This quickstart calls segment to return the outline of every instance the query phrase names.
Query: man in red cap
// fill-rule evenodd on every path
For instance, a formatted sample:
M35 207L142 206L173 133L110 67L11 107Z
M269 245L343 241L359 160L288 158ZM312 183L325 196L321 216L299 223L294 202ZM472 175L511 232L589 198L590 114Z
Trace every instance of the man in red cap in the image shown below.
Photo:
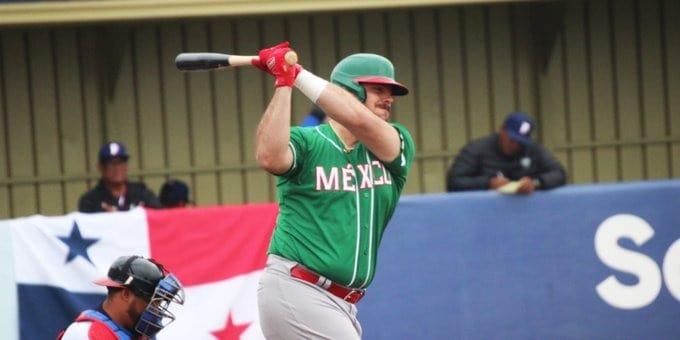
M56 338L62 340L80 340L84 339L99 340L118 340L147 339L152 337L164 327L175 319L174 315L167 309L172 302L183 304L184 300L184 294L182 286L174 276L166 272L162 265L151 259L147 259L139 256L121 256L110 267L107 277L93 282L99 285L106 286L108 291L107 297L99 307L83 311L70 326Z

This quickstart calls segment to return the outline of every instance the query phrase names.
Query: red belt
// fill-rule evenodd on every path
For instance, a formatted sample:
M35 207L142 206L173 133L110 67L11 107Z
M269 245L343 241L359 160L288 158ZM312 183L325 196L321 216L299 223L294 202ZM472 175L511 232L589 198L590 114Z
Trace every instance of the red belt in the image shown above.
M298 264L291 269L290 273L292 277L305 281L318 286L326 290L332 294L350 303L355 304L364 296L366 290L360 289L355 289L343 286L338 284L303 267Z

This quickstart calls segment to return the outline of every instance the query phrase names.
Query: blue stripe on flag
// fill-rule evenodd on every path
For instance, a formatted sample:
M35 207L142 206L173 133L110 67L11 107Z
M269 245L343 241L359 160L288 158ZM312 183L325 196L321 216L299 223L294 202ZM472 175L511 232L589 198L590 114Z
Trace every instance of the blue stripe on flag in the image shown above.
M96 307L104 300L105 295L97 294L73 293L60 288L38 285L19 284L17 288L19 307L19 315L20 339L30 340L35 339L54 339L59 332L70 324L80 312L86 309Z

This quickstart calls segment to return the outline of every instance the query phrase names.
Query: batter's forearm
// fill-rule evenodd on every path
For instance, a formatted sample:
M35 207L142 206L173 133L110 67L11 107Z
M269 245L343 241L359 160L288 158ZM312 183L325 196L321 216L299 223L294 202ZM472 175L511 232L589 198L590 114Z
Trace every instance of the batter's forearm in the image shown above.
M289 169L293 161L291 153L288 147L290 139L291 95L292 91L291 87L279 87L276 90L258 126L256 137L256 159L259 165L268 172L275 174L279 174L283 173Z
M400 142L398 134L392 126L374 113L358 100L351 94L338 86L333 84L329 84L322 93L317 103L328 115L329 117L345 126L354 136L367 146L369 150L381 160L387 162L393 161L399 154L400 149L399 146Z
M307 71L303 70L297 77L295 86L302 91L305 95L322 109L333 120L343 125L375 155L382 161L391 162L398 156L400 142L398 134L392 126L374 113L354 96L340 87L325 80Z
M313 102L324 110L330 118L349 128L363 121L361 118L362 114L370 114L370 111L350 94L339 87L315 75L308 71L304 70L299 73L294 85Z
M344 126L351 130L354 127L361 125L366 119L370 119L373 114L361 103L352 95L335 84L328 84L318 99L317 103L328 115L332 119L340 123Z

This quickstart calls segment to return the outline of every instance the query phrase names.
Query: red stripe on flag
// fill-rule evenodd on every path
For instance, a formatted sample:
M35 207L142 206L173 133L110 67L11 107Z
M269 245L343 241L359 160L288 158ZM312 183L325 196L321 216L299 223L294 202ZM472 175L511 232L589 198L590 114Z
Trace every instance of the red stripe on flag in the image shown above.
M266 260L266 253L278 212L278 204L258 204L253 205L161 210L146 210L149 228L150 248L151 256L162 263L186 285L194 285L218 281L264 268Z

